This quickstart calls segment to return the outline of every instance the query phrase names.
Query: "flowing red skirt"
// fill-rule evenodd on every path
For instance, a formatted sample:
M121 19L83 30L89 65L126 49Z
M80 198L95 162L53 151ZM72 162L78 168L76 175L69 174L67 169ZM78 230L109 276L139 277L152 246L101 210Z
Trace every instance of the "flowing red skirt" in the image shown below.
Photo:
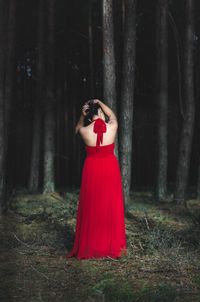
M127 255L125 230L124 205L122 183L119 164L114 152L114 143L104 146L97 147L85 146L87 154L82 171L82 177L77 214L76 231L74 245L71 251L67 253L66 258L73 257L73 256L80 259L99 258L110 257L117 258L123 255Z

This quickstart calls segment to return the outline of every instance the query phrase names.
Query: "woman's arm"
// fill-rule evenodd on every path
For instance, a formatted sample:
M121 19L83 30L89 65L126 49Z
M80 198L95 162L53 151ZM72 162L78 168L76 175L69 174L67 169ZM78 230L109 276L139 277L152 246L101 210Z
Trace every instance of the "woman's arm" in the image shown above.
M108 117L109 118L109 122L115 122L115 123L117 122L117 118L115 114L111 109L110 107L109 107L101 101L97 99L95 99L94 102L98 103L103 111Z
M84 125L84 119L87 113L86 112L86 111L89 107L90 106L86 103L85 103L82 108L82 113L79 120L76 125L75 129L75 133L76 135L79 131L81 127L82 128Z
M80 128L84 126L84 117L85 116L81 115L79 120L76 125L75 130L75 134L77 134L80 129Z

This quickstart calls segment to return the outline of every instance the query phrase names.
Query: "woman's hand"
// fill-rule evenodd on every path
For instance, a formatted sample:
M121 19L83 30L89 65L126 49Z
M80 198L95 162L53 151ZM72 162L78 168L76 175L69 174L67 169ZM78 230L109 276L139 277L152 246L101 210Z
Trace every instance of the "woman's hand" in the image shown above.
M89 104L88 106L87 102L83 105L82 110L82 115L85 116L87 115L87 112L86 112L89 108Z
M94 103L98 103L100 106L100 100L98 99L94 99Z

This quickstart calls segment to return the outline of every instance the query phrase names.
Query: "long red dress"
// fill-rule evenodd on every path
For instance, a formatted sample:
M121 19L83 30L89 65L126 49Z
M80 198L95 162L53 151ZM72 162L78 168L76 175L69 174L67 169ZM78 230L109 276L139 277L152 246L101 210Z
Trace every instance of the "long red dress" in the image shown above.
M87 155L83 166L81 186L77 213L77 217L75 239L73 247L71 251L67 253L66 258L73 257L73 256L79 259L100 258L108 257L117 258L123 255L127 255L125 228L124 211L124 204L122 183L119 164L114 152L115 143L103 146L99 146L103 141L103 133L106 132L106 123L101 119L99 118L95 120L93 131L97 134L96 146L85 146Z

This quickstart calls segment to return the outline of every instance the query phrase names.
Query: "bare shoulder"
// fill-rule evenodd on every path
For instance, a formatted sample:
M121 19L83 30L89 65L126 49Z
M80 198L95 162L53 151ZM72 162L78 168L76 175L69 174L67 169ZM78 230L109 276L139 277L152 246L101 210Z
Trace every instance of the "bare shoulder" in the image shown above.
M87 126L83 126L81 127L80 127L78 132L79 132L80 135L84 135L82 134L86 133L87 129L86 130Z
M91 124L90 124L86 126L82 126L79 130L79 134L82 138L87 137L89 133L90 133L92 128L91 129Z

